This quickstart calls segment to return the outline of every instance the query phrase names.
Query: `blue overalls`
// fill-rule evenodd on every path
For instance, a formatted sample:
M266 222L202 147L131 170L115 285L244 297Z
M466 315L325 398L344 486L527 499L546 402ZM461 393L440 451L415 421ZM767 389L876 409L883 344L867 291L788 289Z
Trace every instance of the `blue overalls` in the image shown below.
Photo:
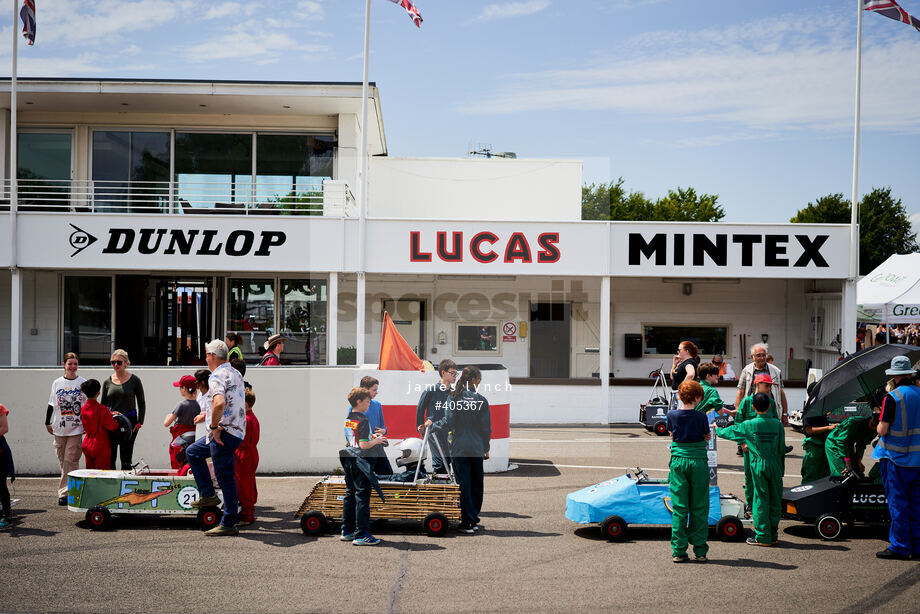
M896 403L896 414L887 434L881 437L871 456L880 461L880 471L891 516L890 543L889 550L902 555L920 555L920 388L912 386L899 386L888 394Z

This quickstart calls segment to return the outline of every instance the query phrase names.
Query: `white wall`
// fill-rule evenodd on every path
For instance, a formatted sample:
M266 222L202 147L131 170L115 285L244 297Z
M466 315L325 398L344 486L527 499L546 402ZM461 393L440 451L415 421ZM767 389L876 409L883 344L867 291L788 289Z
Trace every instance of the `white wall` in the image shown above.
M582 162L569 160L532 160L440 158L407 158L375 157L370 159L368 176L369 184L368 215L374 217L429 218L491 220L577 221L581 218Z
M10 305L12 289L11 282L11 272L7 269L0 269L0 328L0 360L0 366L6 366L10 365L10 328L11 316Z
M342 413L347 404L345 396L353 385L355 368L253 368L246 375L257 396L255 411L261 426L259 473L284 472L328 472L338 465L338 451L341 446ZM45 431L44 422L51 382L62 373L60 369L0 369L0 399L10 410L8 439L17 469L22 474L54 473L59 470L51 436ZM131 370L144 384L147 402L145 423L137 439L134 461L144 458L152 467L169 467L168 445L171 439L162 422L181 397L171 383L190 370L163 368L135 368ZM110 369L82 368L79 373L84 377L102 380L111 374Z
M23 270L22 295L23 299L22 310L22 353L20 365L49 365L49 357L56 357L59 353L59 330L60 322L59 275L55 272L31 270ZM60 357L55 361L60 363ZM34 330L36 334L30 334Z

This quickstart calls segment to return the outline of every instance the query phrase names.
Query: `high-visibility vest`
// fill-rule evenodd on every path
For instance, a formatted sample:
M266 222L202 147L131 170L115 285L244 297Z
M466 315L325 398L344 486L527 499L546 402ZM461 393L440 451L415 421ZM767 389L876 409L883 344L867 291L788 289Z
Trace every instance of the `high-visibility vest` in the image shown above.
M915 467L920 467L920 387L912 386L901 386L893 390L889 394L896 403L896 411L894 420L890 425L888 433L881 437L873 453L873 459L888 458L898 466Z

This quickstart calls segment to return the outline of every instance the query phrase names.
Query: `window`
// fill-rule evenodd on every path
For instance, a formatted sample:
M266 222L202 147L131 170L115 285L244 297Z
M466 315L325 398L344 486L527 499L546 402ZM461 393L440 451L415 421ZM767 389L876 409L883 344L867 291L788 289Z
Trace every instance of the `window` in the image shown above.
M81 363L88 365L104 365L108 363L112 346L112 278L108 276L64 276L63 317L63 353L74 352L80 357Z
M196 208L243 208L251 199L252 177L252 134L194 133L175 133L175 167L178 200L184 211Z
M72 133L22 132L18 134L17 155L17 177L19 181L19 200L25 211L37 206L44 210L68 210L70 206L70 189L72 154Z
M456 354L500 354L499 323L458 323L456 327Z
M239 333L242 337L241 349L247 362L258 361L262 356L264 343L275 330L274 305L274 279L230 279L229 284L229 302L227 331Z
M672 356L677 354L678 347L681 342L687 340L692 342L698 347L700 355L727 354L728 342L730 338L728 326L672 325L643 325L644 355L649 356Z
M169 195L170 136L168 132L134 132L94 131L92 146L92 171L95 211L161 212L167 210Z
M261 205L279 209L285 214L322 214L322 180L332 178L334 149L334 136L258 134L257 143L256 199Z
M326 364L326 342L327 283L324 279L280 279L280 309L282 321L279 331L290 338L285 344L284 360L297 364Z

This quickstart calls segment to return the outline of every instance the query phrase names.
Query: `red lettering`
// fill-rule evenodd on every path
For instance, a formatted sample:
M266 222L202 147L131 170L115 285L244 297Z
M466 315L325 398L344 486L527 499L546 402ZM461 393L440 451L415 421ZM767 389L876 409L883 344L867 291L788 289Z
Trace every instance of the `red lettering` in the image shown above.
M505 249L504 260L505 263L512 263L516 260L520 260L523 264L532 262L530 246L526 238L523 233L518 232L512 234Z
M446 244L447 243L446 232L441 231L437 233L437 252L440 259L447 262L462 262L463 258L463 232L452 232L453 252L448 252Z
M431 262L432 256L430 252L421 252L420 247L420 231L412 231L410 234L410 262Z
M538 262L543 263L551 263L558 262L560 258L560 252L555 244L559 242L559 232L553 232L551 233L541 233L538 238L538 243L543 249L538 252Z
M470 251L474 259L481 263L490 263L498 258L498 254L491 250L487 252L483 252L480 247L482 243L488 243L490 246L498 241L498 237L491 232L485 231L477 234L473 237L470 243Z

